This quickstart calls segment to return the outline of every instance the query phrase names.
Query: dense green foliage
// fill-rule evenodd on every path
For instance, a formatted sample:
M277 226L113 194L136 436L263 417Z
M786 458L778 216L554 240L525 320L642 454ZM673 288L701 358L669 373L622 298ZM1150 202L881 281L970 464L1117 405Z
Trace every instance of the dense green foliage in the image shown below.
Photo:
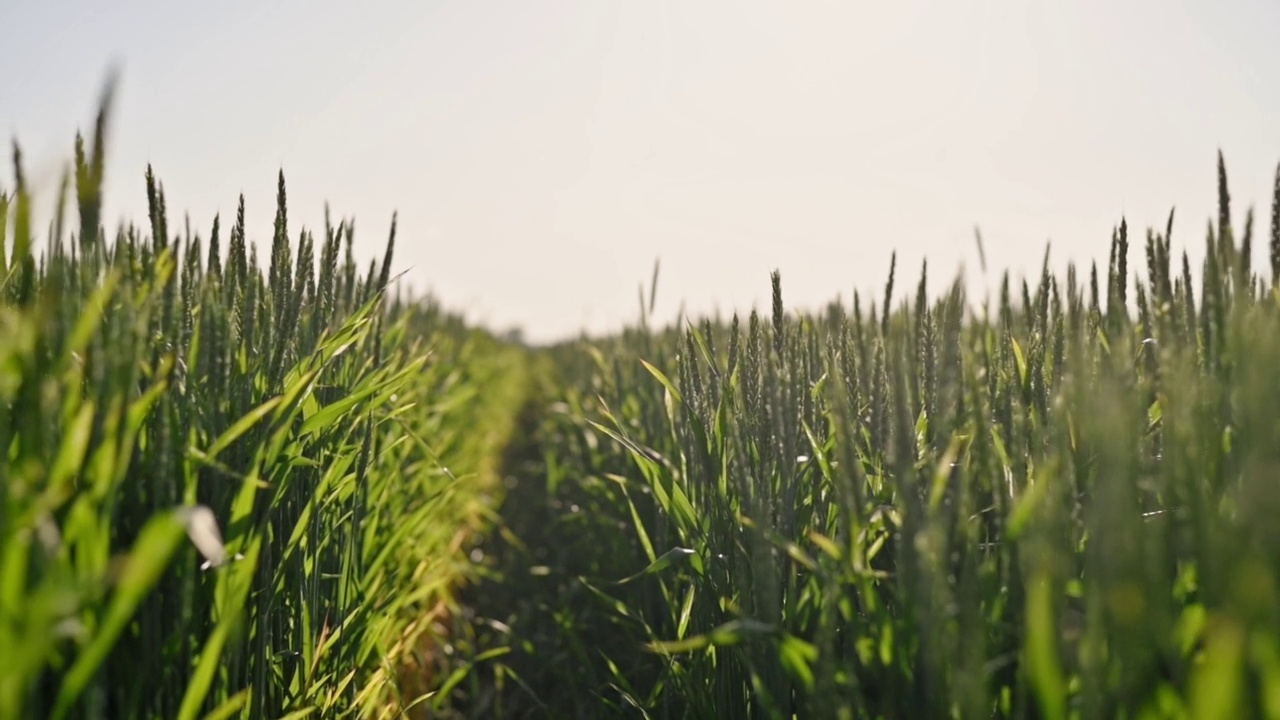
M774 275L772 316L692 323L657 333L642 326L613 338L551 349L547 412L515 471L546 483L507 511L507 525L526 542L504 544L498 566L507 602L477 606L503 625L476 638L477 648L510 644L502 672L524 681L475 687L460 705L479 718L501 705L509 717L1206 718L1280 717L1280 291L1280 181L1270 231L1270 280L1255 273L1252 212L1240 232L1232 226L1225 171L1219 159L1220 217L1210 228L1198 284L1185 254L1175 265L1169 228L1145 236L1145 274L1131 268L1129 229L1121 222L1111 241L1109 268L1059 278L1048 272L1016 289L1006 274L998 303L973 312L959 281L932 300L923 270L914 297L895 304L893 269L878 308L861 300L811 315L785 311L780 277Z
M246 234L243 199L228 230L215 218L209 236L170 229L164 190L148 169L149 227L106 232L101 216L105 105L88 148L79 141L42 254L36 249L32 202L15 148L13 187L0 193L0 636L0 718L458 717L841 718L1280 718L1280 251L1280 173L1269 230L1269 273L1256 272L1253 213L1236 229L1220 157L1219 206L1196 277L1185 252L1176 263L1168 227L1146 233L1144 267L1132 268L1129 227L1115 229L1105 271L1049 273L1016 287L1006 273L998 300L975 309L958 280L933 296L923 270L913 297L895 299L895 267L878 301L789 313L775 273L772 312L651 330L652 293L638 326L613 337L527 351L470 328L432 302L391 293L395 221L381 262L356 263L351 221L291 235L283 174L267 266ZM63 210L73 203L80 223L70 229Z
M352 223L327 226L318 242L304 229L291 244L283 174L268 267L262 268L245 230L243 197L230 231L215 218L208 238L171 229L163 188L147 170L150 234L129 226L109 240L100 220L105 103L90 148L77 141L73 184L64 182L46 252L38 259L33 240L32 205L15 148L15 186L0 198L0 232L11 251L0 256L0 486L0 718L172 718L249 716L372 717L414 701L397 693L415 684L397 677L431 641L424 619L466 572L457 536L476 524L484 478L454 476L484 472L482 458L505 440L493 404L472 402L481 386L509 401L519 357L430 304L388 297L395 224L383 260L362 272L354 260ZM198 541L208 508L226 543L198 556L183 527ZM79 232L68 232L63 217L68 187L79 210Z

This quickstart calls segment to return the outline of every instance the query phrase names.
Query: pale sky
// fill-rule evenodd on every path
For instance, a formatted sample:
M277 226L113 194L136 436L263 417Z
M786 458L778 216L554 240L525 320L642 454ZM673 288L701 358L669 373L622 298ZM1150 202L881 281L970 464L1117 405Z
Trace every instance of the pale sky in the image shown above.
M898 287L911 294L926 256L935 292L964 267L972 288L982 287L972 228L983 228L989 271L1036 272L1048 240L1055 268L1106 258L1111 229L1125 213L1136 232L1130 266L1143 264L1140 238L1177 206L1174 244L1198 262L1214 204L1216 151L1225 152L1239 224L1250 203L1265 234L1280 143L1280 2L1273 0L878 1L576 0L433 2L0 0L0 41L8 71L0 75L0 131L21 141L47 223L61 164L71 157L75 129L90 127L99 86L111 61L120 60L122 76L109 153L106 219L146 221L143 172L150 161L166 188L174 228L185 210L205 238L216 212L229 224L243 191L253 238L269 247L277 169L287 176L293 237L303 225L320 231L327 200L336 219L354 215L361 262L380 256L393 210L401 215L395 270L476 320L500 329L519 325L534 342L616 329L637 316L637 290L661 259L657 320L673 321L682 302L691 313L768 308L770 270L780 269L788 306L814 308L854 292L879 297L893 249L899 254ZM13 186L7 161L0 184Z

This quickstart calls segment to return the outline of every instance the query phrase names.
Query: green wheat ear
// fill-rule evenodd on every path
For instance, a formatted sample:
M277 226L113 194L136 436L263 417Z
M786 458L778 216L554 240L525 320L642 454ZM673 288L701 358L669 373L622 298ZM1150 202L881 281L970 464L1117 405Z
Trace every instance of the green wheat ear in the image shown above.
M1270 237L1270 254L1272 278L1272 287L1274 288L1280 285L1280 163L1277 163L1273 190Z

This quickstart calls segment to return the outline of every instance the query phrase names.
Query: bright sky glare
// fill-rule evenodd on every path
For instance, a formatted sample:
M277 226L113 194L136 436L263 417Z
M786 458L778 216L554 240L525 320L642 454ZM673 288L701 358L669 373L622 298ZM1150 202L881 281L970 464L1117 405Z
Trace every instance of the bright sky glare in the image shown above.
M393 210L401 216L396 271L409 269L407 281L499 330L519 325L534 342L616 329L638 313L637 289L660 258L658 319L672 321L682 304L691 313L767 308L770 270L780 269L788 306L814 308L855 291L878 297L894 248L899 256L898 286L911 293L927 256L934 292L961 271L982 292L973 227L982 227L990 272L1036 273L1049 240L1054 267L1105 259L1111 230L1125 214L1136 235L1130 266L1141 266L1141 236L1177 206L1174 242L1198 263L1214 203L1216 151L1224 151L1239 225L1249 204L1267 229L1280 140L1280 4L1274 0L1122 0L968 1L554 0L375 2L225 0L205 3L8 0L0 11L0 41L12 69L0 76L0 130L20 140L46 222L76 128L89 128L101 81L113 60L123 71L109 152L107 220L146 220L143 173L150 162L166 188L174 228L184 210L206 238L215 213L229 223L243 191L253 239L269 244L277 169L288 183L291 231L322 228L325 201L336 218L355 216L357 248L364 263L380 254Z

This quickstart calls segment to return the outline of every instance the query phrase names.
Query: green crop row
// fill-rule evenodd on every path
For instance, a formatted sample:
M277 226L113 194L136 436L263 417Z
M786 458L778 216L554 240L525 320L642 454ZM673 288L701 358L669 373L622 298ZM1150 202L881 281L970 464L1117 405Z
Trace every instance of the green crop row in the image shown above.
M524 455L532 476L546 480L538 505L528 499L506 519L538 540L510 547L500 569L512 601L487 609L504 629L481 641L517 649L502 659L503 672L524 682L475 688L458 705L477 718L501 702L511 717L790 718L1280 718L1280 238L1280 175L1269 234L1269 277L1256 271L1253 213L1236 229L1219 157L1220 218L1209 226L1204 263L1195 280L1185 253L1176 261L1168 228L1146 233L1144 273L1130 255L1135 239L1123 221L1112 236L1108 266L1056 277L1049 269L1017 287L1006 273L998 301L974 307L958 280L934 296L923 269L913 298L897 299L894 269L880 299L807 314L786 311L780 276L774 274L772 312L651 331L646 321L614 338L567 344L547 351L547 411Z
M13 185L0 198L0 323L0 544L0 718L396 717L428 691L423 682L436 640L427 618L469 571L457 536L479 526L484 492L485 463L509 430L499 407L471 402L480 387L509 398L518 357L434 305L389 294L395 222L382 261L362 270L354 259L352 222L326 223L321 236L290 228L282 174L268 264L260 267L255 244L246 235L243 197L233 223L215 219L208 236L172 227L163 187L148 170L149 228L123 227L110 236L100 216L108 103L104 103L89 145L77 139L74 165L65 177L44 253L37 252L31 199L15 145ZM78 210L78 225L65 219L68 203Z

